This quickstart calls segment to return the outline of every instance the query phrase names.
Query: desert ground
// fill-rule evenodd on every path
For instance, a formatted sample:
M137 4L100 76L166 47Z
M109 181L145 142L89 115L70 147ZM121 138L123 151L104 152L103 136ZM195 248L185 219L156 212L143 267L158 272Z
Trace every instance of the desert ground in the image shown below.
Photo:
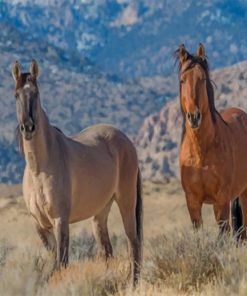
M144 245L142 273L140 283L134 291L128 283L129 265L127 247L121 220L117 207L113 206L109 219L109 230L114 250L114 258L107 262L96 257L96 246L91 230L90 220L80 222L70 226L71 239L70 244L70 263L68 268L60 271L54 271L53 264L53 256L44 249L34 228L32 217L27 213L21 191L21 185L10 186L6 185L0 185L0 295L224 295L247 295L247 246L243 244L237 247L233 238L229 237L218 239L217 228L213 213L212 207L205 205L203 209L204 229L197 233L193 232L186 206L184 196L179 182L173 181L167 184L156 184L144 181L143 188L144 218Z

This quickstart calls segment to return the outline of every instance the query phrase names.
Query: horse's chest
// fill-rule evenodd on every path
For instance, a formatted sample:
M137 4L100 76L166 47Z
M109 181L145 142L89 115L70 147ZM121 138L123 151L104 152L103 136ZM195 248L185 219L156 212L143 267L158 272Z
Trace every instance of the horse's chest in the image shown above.
M216 188L220 181L220 174L216 165L212 164L208 164L201 167L200 172L201 178L201 182L204 189L207 193L211 193L213 190L215 193Z
M188 165L183 165L181 168L181 177L184 189L188 194L193 193L200 197L204 200L209 202L213 202L215 195L219 190L221 185L221 175L216 164L212 163L202 165L198 166Z
M43 187L42 185L37 188L34 188L33 193L31 196L30 201L30 210L33 209L39 208L43 208L45 206L46 202L46 198Z
M52 226L51 211L52 207L47 189L47 187L48 187L46 183L38 182L36 179L36 182L30 182L29 188L24 193L26 197L26 203L31 215L35 218L36 222L43 228L49 228Z
M215 183L216 180L218 180L219 174L217 167L213 164L207 164L200 166L196 167L192 166L186 166L182 167L182 171L184 171L183 175L185 178L190 180L192 184L195 184L206 185L204 186Z

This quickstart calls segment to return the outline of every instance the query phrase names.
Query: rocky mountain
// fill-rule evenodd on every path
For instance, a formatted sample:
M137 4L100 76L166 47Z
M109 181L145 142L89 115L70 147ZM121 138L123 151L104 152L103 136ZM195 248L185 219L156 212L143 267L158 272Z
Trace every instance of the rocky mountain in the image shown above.
M146 158L144 149L147 130L146 125L154 126L160 122L158 113L164 104L177 95L177 87L172 55L174 51L180 43L184 42L193 51L199 41L204 42L209 56L213 61L213 68L226 66L244 60L247 55L246 36L247 31L246 2L242 0L230 1L217 0L195 1L168 0L164 1L156 0L59 0L2 0L0 7L0 132L0 182L20 182L23 168L23 161L17 150L15 139L16 120L15 115L15 101L13 95L13 81L11 75L11 66L14 61L19 60L25 72L32 58L37 58L41 68L41 75L39 81L42 102L52 124L56 125L68 135L75 133L87 126L95 123L104 122L114 124L134 139L144 119L152 113L157 113L152 119L156 122L147 124L151 118L147 119L137 139L144 165ZM148 160L143 171L153 171L146 176L155 177L161 169L169 176L176 174L174 153L174 168L169 157L164 162ZM168 140L166 147L175 147L174 140L167 130L175 128L170 120L171 128L161 127ZM164 106L168 109L164 114L162 126L166 126L166 116L177 116L170 102ZM236 93L233 88L229 92Z
M68 60L76 67L79 57L86 57L107 73L129 78L133 77L152 76L168 74L172 72L172 61L171 57L174 51L180 43L185 43L194 50L199 42L203 42L207 46L209 56L215 59L214 68L230 65L243 60L247 54L247 41L245 37L247 32L247 3L243 0L228 1L220 0L201 0L197 1L167 0L82 0L2 0L0 7L0 21L18 29L23 39L36 40L42 45L49 44L63 51L63 61Z
M182 127L182 115L180 109L179 97L176 97L165 104L161 109L161 110L146 118L142 126L136 139L143 177L147 179L164 182L171 178L175 177L179 178L179 167L178 158ZM216 83L215 94L216 107L220 111L228 107L239 107L246 111L247 111L247 62L242 62L230 67L212 72L212 80Z

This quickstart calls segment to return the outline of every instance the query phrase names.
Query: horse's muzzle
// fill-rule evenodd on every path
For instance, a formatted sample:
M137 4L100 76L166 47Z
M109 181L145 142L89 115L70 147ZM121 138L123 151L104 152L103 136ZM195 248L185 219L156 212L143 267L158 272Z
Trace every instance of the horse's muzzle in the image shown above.
M187 114L187 118L189 122L191 128L195 129L199 127L201 123L202 117L202 116L201 112L197 111L195 113L189 112Z
M20 124L20 130L26 141L27 140L31 140L35 132L35 124L30 120L23 124Z

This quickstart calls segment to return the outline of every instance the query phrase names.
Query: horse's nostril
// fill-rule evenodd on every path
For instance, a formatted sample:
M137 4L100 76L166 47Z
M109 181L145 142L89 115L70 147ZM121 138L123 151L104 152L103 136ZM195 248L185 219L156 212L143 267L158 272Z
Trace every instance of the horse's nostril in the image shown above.
M187 116L189 120L193 117L192 116L191 112L189 112L188 111Z
M23 132L25 129L25 125L23 124L20 125L20 130Z
M33 125L29 127L31 132L34 132L35 128L35 127L34 123Z
M197 114L197 118L199 121L201 117L201 113L199 111Z

